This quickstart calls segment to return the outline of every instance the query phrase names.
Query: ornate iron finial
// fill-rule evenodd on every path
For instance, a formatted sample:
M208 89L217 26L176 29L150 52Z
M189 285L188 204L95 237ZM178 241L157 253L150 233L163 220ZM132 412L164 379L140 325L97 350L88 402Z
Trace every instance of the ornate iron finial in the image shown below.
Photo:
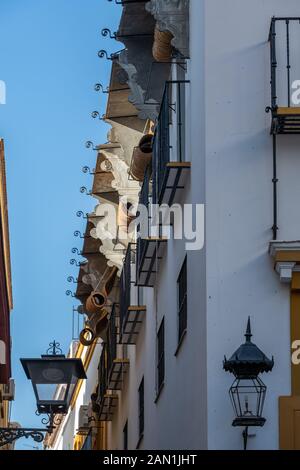
M76 216L80 218L83 217L84 219L88 219L88 214L86 213L85 215L83 211L77 211L76 215L78 215Z
M82 255L81 251L77 248L73 247L75 248L72 248L71 252L74 254L78 254L76 255L80 256Z
M80 267L84 265L86 263L84 262L78 262L74 259L71 259L70 262L70 264L76 266L76 267Z
M87 190L87 188L83 186L80 188L80 193L83 194L85 194L89 196L92 195L92 192Z
M77 284L78 283L78 279L76 279L72 276L69 276L67 279L68 282L71 283Z
M98 119L103 121L105 119L105 115L104 115L101 117L99 112L98 111L94 111L91 113L91 117L94 119L97 119L98 117Z
M85 165L82 169L82 172L86 174L94 175L95 173L95 169L94 169L91 171L90 167L86 166Z
M47 355L51 355L55 356L56 355L61 355L62 353L62 349L60 347L60 343L59 343L54 340L52 343L49 343L49 347L46 352Z
M251 326L250 315L248 318L246 333L245 335L246 341L247 342L251 342L252 333L251 332Z
M133 3L137 1L138 0L115 0L115 4L119 5L123 5L127 3ZM109 0L107 1L111 2L114 0Z
M104 57L108 60L112 60L112 58L110 55L109 57L107 51L102 49L103 50L99 50L98 53L98 57L100 58L104 58Z
M98 57L100 58L104 58L104 57L108 60L112 61L116 59L119 55L119 54L125 50L125 48L124 48L119 51L117 51L108 55L107 51L102 49L103 50L98 51Z
M74 234L75 237L78 237L82 239L87 239L92 237L89 235L82 235L80 231L75 231Z
M109 28L104 28L101 30L101 34L104 38L105 37L109 36L111 39L116 39L117 35L117 34L115 31L113 34Z
M107 94L109 93L109 89L107 86L105 90L103 86L101 83L97 83L96 85L95 83L94 90L97 92L102 91L102 93Z
M66 296L70 296L74 298L75 298L75 295L72 291L68 290L66 292Z
M84 238L86 237L82 236L80 231L75 231L74 234L75 237L78 237L83 239Z
M93 142L92 141L88 141L85 143L85 147L89 149L92 148L92 150L97 151L97 148L95 147Z

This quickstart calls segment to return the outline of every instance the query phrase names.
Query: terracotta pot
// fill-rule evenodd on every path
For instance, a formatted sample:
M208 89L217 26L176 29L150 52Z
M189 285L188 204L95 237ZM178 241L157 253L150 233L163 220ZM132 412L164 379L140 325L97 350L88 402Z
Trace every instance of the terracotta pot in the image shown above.
M85 346L90 346L95 340L97 338L105 336L108 323L108 312L104 309L102 309L101 314L92 314L89 319L86 323L85 328L81 331L80 336L80 342Z
M91 346L96 338L92 330L91 329L86 327L81 331L79 339L80 339L80 343L85 346ZM88 337L89 335L89 339Z
M151 153L152 155L153 143L153 136L152 134L148 134L143 136L139 143L139 148L141 152L147 154Z
M121 201L119 205L118 216L118 225L122 230L126 232L127 231L130 224L136 217L136 215L131 212L132 206L132 204L128 203L126 204L122 202Z
M161 31L156 27L155 29L153 49L152 51L154 59L158 62L166 62L171 60L172 54L172 47L171 42L174 36L168 31Z
M92 292L88 298L86 302L86 310L87 314L100 313L107 301L107 299L113 287L114 283L118 270L115 266L111 268L107 268L105 272L101 281L100 286L97 290Z
M86 302L86 312L89 313L100 313L107 300L107 297L104 292L96 291L95 291L91 293Z
M146 134L141 140L138 147L135 148L133 154L130 171L131 176L138 181L143 181L146 169L150 165L152 158L152 154L153 134Z

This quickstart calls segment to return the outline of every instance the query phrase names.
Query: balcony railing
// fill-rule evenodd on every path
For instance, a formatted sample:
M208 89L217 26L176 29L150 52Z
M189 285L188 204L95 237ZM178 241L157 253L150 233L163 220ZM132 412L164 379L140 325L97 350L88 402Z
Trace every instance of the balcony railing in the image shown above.
M299 92L297 92L300 75L299 44L300 30L300 17L273 17L271 23L269 35L271 71L271 106L266 109L272 112L272 120L271 133L275 135L278 134L300 134L300 107Z
M114 304L110 316L107 334L107 341L103 343L103 347L98 369L98 393L97 402L100 408L99 415L99 421L111 421L117 404L118 396L115 390L121 390L124 382L124 377L128 370L129 364L129 360L124 358L124 346L118 343L119 337L118 327L119 317L119 313L118 304Z
M191 164L186 157L186 141L185 137L186 129L186 102L188 81L168 81L165 88L155 133L153 144L152 173L153 181L153 188L152 195L154 204L167 204L170 206L179 200L182 190L185 188L186 180L190 170Z
M113 417L114 412L117 405L118 398L117 394L109 390L108 389L108 380L107 357L107 347L105 343L103 343L103 347L99 365L98 370L98 397L97 402L100 408L99 415L99 421L111 421Z
M121 390L124 382L124 377L128 370L129 366L129 360L126 358L124 358L124 352L125 350L123 345L119 343L119 334L118 330L119 314L119 305L114 303L110 317L107 334L107 358L108 380L107 385L110 390Z
M120 342L124 344L136 344L137 338L140 331L144 316L146 311L146 307L140 305L139 293L139 289L136 285L135 278L135 272L136 250L134 249L134 245L130 244L127 251L121 276L120 285Z
M138 235L136 249L137 253L136 268L136 282L137 286L142 286L153 287L155 283L156 275L158 268L158 264L163 255L163 248L167 240L162 235L161 225L158 226L156 236L152 235L151 216L152 188L151 173L152 175L152 168L148 166L144 179L140 194L139 205L147 209L147 219L142 222L143 226L138 227Z

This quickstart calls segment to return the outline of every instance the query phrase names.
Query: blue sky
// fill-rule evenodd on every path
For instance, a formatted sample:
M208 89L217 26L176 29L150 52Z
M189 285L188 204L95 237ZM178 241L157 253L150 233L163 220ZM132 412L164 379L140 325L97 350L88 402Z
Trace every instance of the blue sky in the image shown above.
M0 79L5 81L7 88L7 105L0 105L0 137L5 138L13 283L14 309L12 313L13 376L16 380L16 398L12 408L12 419L27 427L41 427L40 418L35 416L35 402L31 384L27 381L19 362L19 357L36 357L45 351L49 342L56 338L66 353L72 336L72 306L77 304L64 294L71 286L66 279L70 274L76 276L77 270L68 263L73 256L70 249L75 246L81 249L81 240L73 236L74 230L84 230L84 220L76 217L76 210L92 210L96 201L80 193L79 188L83 185L90 189L92 182L91 177L83 174L81 168L85 165L94 166L96 153L85 148L84 141L91 140L96 144L105 143L108 129L101 121L92 119L89 114L96 109L103 115L105 108L105 95L94 92L94 84L98 82L108 86L111 62L97 57L97 51L103 48L112 52L120 49L119 44L100 35L102 27L109 27L113 31L117 29L120 10L115 4L104 0L0 0ZM17 448L27 450L33 441L19 441Z

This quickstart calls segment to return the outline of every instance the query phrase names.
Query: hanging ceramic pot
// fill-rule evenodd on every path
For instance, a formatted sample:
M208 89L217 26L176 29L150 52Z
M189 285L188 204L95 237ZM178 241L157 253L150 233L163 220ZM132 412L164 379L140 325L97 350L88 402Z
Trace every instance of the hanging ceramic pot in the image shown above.
M118 271L116 267L107 268L105 272L97 290L93 291L90 295L86 301L86 312L89 314L96 313L100 313L107 301L107 298L111 291Z
M130 173L133 178L138 181L143 181L146 169L150 165L152 160L153 138L153 134L146 134L140 141L138 146L134 150L131 164Z
M171 42L174 36L168 31L160 31L156 25L154 36L154 42L152 51L154 59L158 62L167 62L171 60L172 54L172 46Z

